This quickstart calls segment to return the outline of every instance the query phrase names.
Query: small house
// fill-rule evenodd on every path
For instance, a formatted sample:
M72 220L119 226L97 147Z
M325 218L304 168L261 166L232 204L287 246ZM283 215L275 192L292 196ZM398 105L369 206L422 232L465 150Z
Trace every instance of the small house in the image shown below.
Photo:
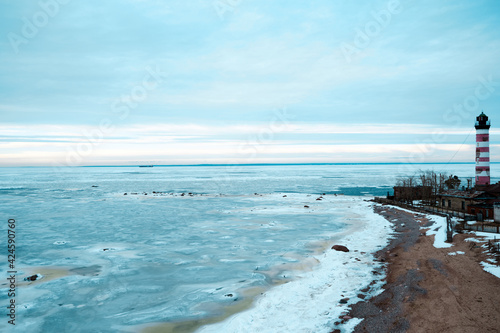
M432 195L432 186L393 186L394 194L394 200L401 201L410 202L414 200L425 200L429 199Z
M463 213L476 216L478 220L490 220L494 218L494 206L496 203L500 203L500 185L499 183L480 188L481 190L464 191L456 190L447 191L437 195L438 202L438 206L446 210Z

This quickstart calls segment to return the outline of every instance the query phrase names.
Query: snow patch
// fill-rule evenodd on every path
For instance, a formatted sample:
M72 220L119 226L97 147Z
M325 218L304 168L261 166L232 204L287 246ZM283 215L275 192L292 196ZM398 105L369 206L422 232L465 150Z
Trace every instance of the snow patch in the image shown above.
M465 240L465 241L470 242L482 242L482 240L475 238L468 238L466 239Z
M498 239L500 238L500 234L484 232L474 231L472 232L477 236L484 237L484 240L493 240Z
M427 220L434 222L434 224L431 230L427 231L426 235L434 235L434 247L439 248L448 248L454 245L453 244L445 242L447 237L446 232L447 226L446 217L439 216L435 215L427 215ZM421 229L425 229L428 227L421 227Z
M481 262L481 266L482 265L484 270L489 273L494 275L499 278L500 278L500 266L493 265L485 262Z

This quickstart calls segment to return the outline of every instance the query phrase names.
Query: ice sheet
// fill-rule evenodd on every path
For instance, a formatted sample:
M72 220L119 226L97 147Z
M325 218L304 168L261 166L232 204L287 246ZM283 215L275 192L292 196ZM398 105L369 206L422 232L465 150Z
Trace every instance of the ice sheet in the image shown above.
M354 252L331 254L328 250L332 243L343 242L354 249L365 241L353 228L347 227L346 222L370 220L369 208L361 199L337 195L341 193L357 195L385 195L395 181L400 165L342 165L302 166L242 166L139 168L129 167L77 168L0 168L0 209L18 222L18 268L20 280L29 274L43 274L42 280L20 286L18 313L22 319L17 328L19 332L84 331L112 332L129 329L142 324L200 319L216 315L222 306L239 302L244 297L244 291L254 288L266 290L277 285L287 286L311 278L309 274L332 279L332 287L326 287L318 280L317 287L327 289L344 283L342 278L353 277L352 289L341 290L346 297L369 279L374 266L368 249L377 242L378 236L370 237L352 263ZM336 288L330 305L337 311L338 297ZM6 271L6 255L1 253L0 269ZM310 299L311 313L317 311L315 299ZM333 320L333 314L324 314L322 319ZM311 290L311 294L321 300L322 296ZM331 258L344 258L340 264ZM152 195L160 192L174 195Z
M382 217L373 213L371 205L359 199L349 198L350 199L335 202L336 205L356 206L356 217L351 217L351 221L354 231L340 240L351 251L347 253L330 250L317 257L321 264L314 271L300 274L296 280L272 289L259 298L254 307L245 312L236 315L221 323L204 327L197 332L201 333L222 332L279 332L283 331L292 332L331 332L333 325L340 315L349 305L358 301L357 295L361 289L367 286L375 277L372 272L379 264L373 261L372 252L380 249L381 245L385 245L391 228L389 223ZM360 320L354 319L344 328L348 330ZM343 298L350 298L346 305L338 302Z

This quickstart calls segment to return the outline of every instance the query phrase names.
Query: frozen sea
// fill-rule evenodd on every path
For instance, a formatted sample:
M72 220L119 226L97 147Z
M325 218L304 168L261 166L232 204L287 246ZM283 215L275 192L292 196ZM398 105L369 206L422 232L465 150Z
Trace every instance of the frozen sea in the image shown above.
M328 332L339 315L374 278L373 272L381 268L370 254L386 244L392 230L384 219L374 213L369 198L387 195L399 175L407 175L422 169L446 170L461 177L474 175L474 164L428 165L371 164L343 164L337 165L204 166L152 167L0 168L0 205L4 218L1 244L7 241L7 219L16 219L16 326L9 325L5 317L0 322L0 331L39 332ZM9 269L5 247L0 256L0 267L5 277ZM3 308L8 304L7 284L2 281L0 299ZM346 244L352 252L346 253L329 250L333 244ZM29 283L21 280L31 274L41 274L41 280ZM370 292L377 293L381 287L374 284ZM339 304L340 298L350 298L348 304Z

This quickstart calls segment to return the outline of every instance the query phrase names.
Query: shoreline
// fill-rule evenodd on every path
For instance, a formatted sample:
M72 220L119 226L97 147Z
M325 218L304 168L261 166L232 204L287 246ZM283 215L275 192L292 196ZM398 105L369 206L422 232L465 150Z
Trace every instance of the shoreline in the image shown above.
M361 196L336 198L332 202L342 203L343 216L347 225L345 229L335 235L324 249L314 254L311 258L317 258L319 266L312 270L297 272L296 278L289 282L273 286L244 306L245 310L230 311L230 317L223 316L216 319L201 321L151 323L137 327L142 332L174 332L182 327L191 326L190 331L205 332L279 332L289 327L306 332L329 332L336 318L347 311L350 304L379 293L382 286L384 263L374 260L373 253L382 248L389 242L392 229L388 221L373 212L373 203ZM343 244L351 250L347 253L336 251L330 248L335 244ZM344 328L353 328L357 321L353 320L345 324ZM361 293L360 291L368 285L371 287ZM336 203L331 209L338 210L339 208ZM354 213L352 206L358 207ZM363 292L362 298L356 298Z
M385 282L382 293L372 298L352 305L349 312L349 317L363 319L354 329L353 333L378 332L468 332L497 332L500 325L500 296L498 292L500 285L500 279L484 270L480 263L487 260L488 254L484 253L482 247L475 247L465 240L471 237L478 237L474 233L462 234L455 234L451 246L446 248L435 247L434 238L433 222L428 219L429 215L409 212L390 205L375 205L375 212L394 224L395 234L389 245L374 255L387 264ZM333 328L332 332L337 333L343 330Z

